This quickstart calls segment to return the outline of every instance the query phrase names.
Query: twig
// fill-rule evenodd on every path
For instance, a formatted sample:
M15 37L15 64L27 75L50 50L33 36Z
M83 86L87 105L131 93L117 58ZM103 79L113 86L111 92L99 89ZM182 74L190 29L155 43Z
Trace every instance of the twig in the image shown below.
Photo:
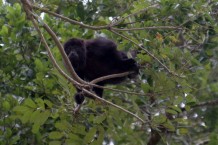
M114 28L113 26L113 30L116 31L132 31L143 30L147 30L162 29L178 29L179 30L183 28L172 26L151 26L153 27L149 27L135 28L123 28L125 29L118 28Z
M97 84L89 84L91 85L98 88L106 89L111 90L117 92L129 94L143 96L153 96L155 95L154 94L150 93L145 93L147 94L142 93L132 92L133 91L128 91L117 89L112 88L103 86L95 85ZM159 94L155 94L156 95L160 95Z
M218 105L218 99L213 99L215 100L211 100L206 102L202 102L192 106L190 107L194 108L206 106L211 106L209 107Z
M87 25L83 23L79 22L75 20L69 19L69 18L58 14L50 11L44 8L41 8L37 6L33 5L32 6L32 7L41 11L49 14L62 19L72 24L79 25L84 28L86 28L94 30L108 29L109 26L108 25L104 26L93 26Z
M164 70L166 70L171 74L178 77L183 78L185 77L180 75L179 75L173 72L166 66L156 57L150 52L138 44L137 43L126 36L117 32L112 29L114 28L111 28L110 31L122 37L123 38L124 38L130 41L143 50L150 56L154 59L166 69Z
M128 31L143 30L147 29L151 30L156 29L180 29L182 28L171 26L156 26L150 27L136 28L122 29L118 28L114 28L114 26L118 25L119 24L118 21L120 21L121 23L122 20L127 18L131 16L142 12L146 10L147 10L147 8L139 11L134 14L129 15L121 20L116 21L115 23L111 23L107 25L101 26L92 26L79 22L75 20L69 19L69 18L58 14L50 11L48 9L37 7L39 6L33 5L31 6L36 9L49 14L62 19L72 24L79 25L84 28L92 29L93 30L110 29L110 27L113 27L114 30L117 31ZM152 6L157 6L155 5L154 5Z
M89 95L90 95L97 99L110 105L115 107L116 108L121 110L133 116L143 123L144 125L146 122L144 120L135 114L117 105L111 102L99 97L96 95L85 89L82 89L83 91Z
M149 6L144 9L138 11L134 13L128 15L128 16L121 18L117 21L112 24L113 25L117 25L126 19L132 16L134 16L141 13L146 11L150 8L153 8L158 6L158 4L153 5Z

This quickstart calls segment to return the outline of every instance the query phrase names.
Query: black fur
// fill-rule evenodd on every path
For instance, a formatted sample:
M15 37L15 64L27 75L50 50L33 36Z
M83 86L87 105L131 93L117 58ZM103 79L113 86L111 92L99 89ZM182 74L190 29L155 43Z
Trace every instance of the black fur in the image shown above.
M117 50L117 45L112 41L108 39L104 38L100 38L89 40L84 40L76 38L69 39L64 45L64 49L70 60L78 76L85 80L90 81L103 76L120 73L128 71L132 71L136 74L138 73L139 69L137 64L135 60L131 58L128 58L125 52ZM118 78L115 78L106 80L98 83L98 85L104 86L106 84L116 84L122 82L127 77L122 77ZM75 101L76 99L77 104L81 104L84 100L84 97L82 93L81 93L79 89L78 92L75 96ZM102 97L103 93L103 89L94 87L93 90L98 96Z

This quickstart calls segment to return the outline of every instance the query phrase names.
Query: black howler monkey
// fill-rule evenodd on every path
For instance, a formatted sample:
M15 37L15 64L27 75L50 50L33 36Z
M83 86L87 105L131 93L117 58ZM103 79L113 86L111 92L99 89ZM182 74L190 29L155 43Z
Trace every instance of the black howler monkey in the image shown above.
M137 64L135 60L131 58L128 58L125 52L117 50L117 45L112 41L108 39L101 37L100 38L88 40L84 40L76 38L69 39L64 45L64 49L75 70L79 77L85 80L90 81L103 76L131 71L132 71L136 74L138 73L139 69ZM106 84L116 84L121 82L127 77L118 77L120 78L116 78L105 80L101 82L97 83L97 85L103 86ZM75 96L75 100L77 104L81 104L84 100L84 96L79 89L78 92ZM94 87L93 90L99 97L102 97L103 93L103 89ZM130 77L132 76L127 76Z

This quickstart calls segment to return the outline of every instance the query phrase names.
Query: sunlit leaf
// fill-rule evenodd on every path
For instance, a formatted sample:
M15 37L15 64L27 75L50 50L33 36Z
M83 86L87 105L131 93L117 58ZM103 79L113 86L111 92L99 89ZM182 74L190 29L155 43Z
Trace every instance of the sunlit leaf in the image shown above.
M94 136L96 133L97 130L94 126L93 129L92 127L86 135L84 139L84 143L86 144L91 142L94 138Z
M94 123L100 124L98 123L100 123L106 119L106 115L105 114L101 114L103 115L98 116L94 119Z
M24 105L29 106L27 107L35 108L33 109L37 108L37 106L33 100L29 98L28 98L24 101Z
M188 133L188 129L184 128L179 128L181 129L177 129L177 134L182 135L184 135Z
M63 133L56 131L51 132L49 134L49 138L52 139L59 139L63 137Z

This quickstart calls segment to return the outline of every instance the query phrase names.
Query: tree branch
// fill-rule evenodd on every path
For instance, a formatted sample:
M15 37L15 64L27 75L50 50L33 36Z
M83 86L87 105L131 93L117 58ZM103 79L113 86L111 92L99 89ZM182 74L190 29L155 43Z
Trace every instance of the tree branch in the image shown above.
M87 25L81 22L79 22L75 20L69 19L69 18L58 14L50 11L48 9L37 7L39 6L33 5L32 6L33 8L49 14L62 19L72 24L78 25L84 28L86 28L94 30L108 29L109 26L108 25L104 26L93 26Z
M135 114L117 105L113 103L102 98L101 98L93 93L85 89L82 89L82 91L83 91L89 95L90 95L97 99L110 105L114 107L127 113L138 119L138 120L144 124L146 123L144 120Z
M172 26L151 26L153 27L149 27L135 28L122 28L124 29L118 28L114 28L113 26L113 30L118 31L132 31L143 30L147 30L162 29L174 29L172 30L177 29L179 30L183 28Z
M209 106L210 107L218 105L218 99L213 99L215 100L211 100L206 102L202 102L192 106L190 107L194 108L200 107Z
M102 81L110 79L115 78L123 77L128 75L132 73L130 72L123 72L125 73L114 74L101 77L100 77L96 79L91 81L90 83L95 84L99 82L103 82Z
M154 8L160 5L156 4L155 4L150 6L149 6L134 13L128 15L128 16L121 18L117 21L112 24L113 26L114 24L114 26L119 24L126 19L132 16L134 16L138 14L142 13L146 11L150 8Z

